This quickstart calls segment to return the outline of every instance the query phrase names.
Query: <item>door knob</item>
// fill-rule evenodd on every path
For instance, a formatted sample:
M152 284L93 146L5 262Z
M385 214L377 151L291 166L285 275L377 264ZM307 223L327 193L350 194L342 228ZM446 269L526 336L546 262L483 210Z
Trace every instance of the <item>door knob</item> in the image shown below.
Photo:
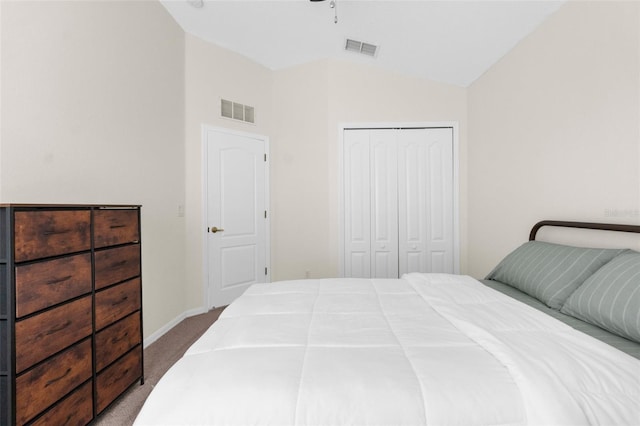
M222 232L225 230L221 228L218 228L214 226L214 227L211 228L211 232L213 233Z

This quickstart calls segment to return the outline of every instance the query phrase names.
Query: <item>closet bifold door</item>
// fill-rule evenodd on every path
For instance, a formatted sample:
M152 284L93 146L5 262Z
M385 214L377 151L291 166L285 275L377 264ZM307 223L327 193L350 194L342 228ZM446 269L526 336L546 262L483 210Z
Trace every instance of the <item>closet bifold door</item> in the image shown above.
M344 209L345 213L344 222L344 273L345 277L371 278L371 225L370 204L371 200L370 187L370 130L364 129L362 130L349 130L344 133L343 173Z
M397 278L407 272L454 272L453 237L453 128L363 129L345 129L343 136L343 191L344 195L343 262L345 277L377 278Z
M398 132L398 207L399 275L411 272L453 273L454 269L453 252L453 136L451 127L436 129L404 129Z

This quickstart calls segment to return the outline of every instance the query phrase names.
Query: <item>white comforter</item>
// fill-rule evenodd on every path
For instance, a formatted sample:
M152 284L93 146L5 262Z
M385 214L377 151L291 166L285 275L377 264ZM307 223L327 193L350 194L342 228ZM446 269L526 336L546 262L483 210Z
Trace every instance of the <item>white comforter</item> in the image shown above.
M400 280L341 279L292 281L253 286L225 310L222 316L163 377L146 402L137 419L138 425L404 425L617 424L640 424L640 361L578 332L560 322L488 288L469 277L437 274L408 274Z

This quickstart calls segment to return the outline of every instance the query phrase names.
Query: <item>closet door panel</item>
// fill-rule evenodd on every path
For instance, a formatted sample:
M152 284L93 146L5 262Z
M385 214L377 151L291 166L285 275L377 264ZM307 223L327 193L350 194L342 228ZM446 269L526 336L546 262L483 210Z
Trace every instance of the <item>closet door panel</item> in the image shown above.
M428 176L427 180L428 186L427 195L428 213L426 217L428 224L426 237L427 241L427 253L430 272L454 273L453 252L453 149L452 143L453 137L451 129L433 129L428 132Z
M348 260L348 267L349 269L345 271L345 277L362 278L371 278L370 269L371 262L370 255L370 250L362 251L351 251L348 255L347 262Z
M398 278L398 248L397 225L398 221L397 198L397 131L390 129L383 130L372 130L370 136L370 161L371 169L370 173L371 209L371 228L372 250L372 278Z
M371 225L370 204L371 200L370 191L370 166L369 162L370 150L368 130L349 130L344 132L344 153L343 157L344 165L344 204L345 208L344 233L344 277L350 277L371 278Z
M407 251L402 259L404 262L404 271L401 272L400 275L404 273L411 272L421 271L425 262L424 259L424 254L417 250Z
M452 128L441 129L406 129L399 132L398 186L399 190L398 205L399 217L398 228L400 275L409 272L434 272L453 273L453 139Z
M398 210L399 214L398 229L399 253L399 275L410 272L429 272L429 265L427 251L427 232L429 208L427 191L429 186L427 181L429 162L426 136L429 129L406 129L399 132L398 155Z

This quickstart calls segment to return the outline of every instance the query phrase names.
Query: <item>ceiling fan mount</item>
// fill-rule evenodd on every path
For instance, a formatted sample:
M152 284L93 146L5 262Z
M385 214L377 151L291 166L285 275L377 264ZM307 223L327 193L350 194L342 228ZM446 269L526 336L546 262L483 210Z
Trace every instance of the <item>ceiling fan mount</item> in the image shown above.
M331 0L330 3L330 8L333 9L334 9L334 23L338 24L337 9L337 0ZM311 2L323 2L326 0L308 0Z

